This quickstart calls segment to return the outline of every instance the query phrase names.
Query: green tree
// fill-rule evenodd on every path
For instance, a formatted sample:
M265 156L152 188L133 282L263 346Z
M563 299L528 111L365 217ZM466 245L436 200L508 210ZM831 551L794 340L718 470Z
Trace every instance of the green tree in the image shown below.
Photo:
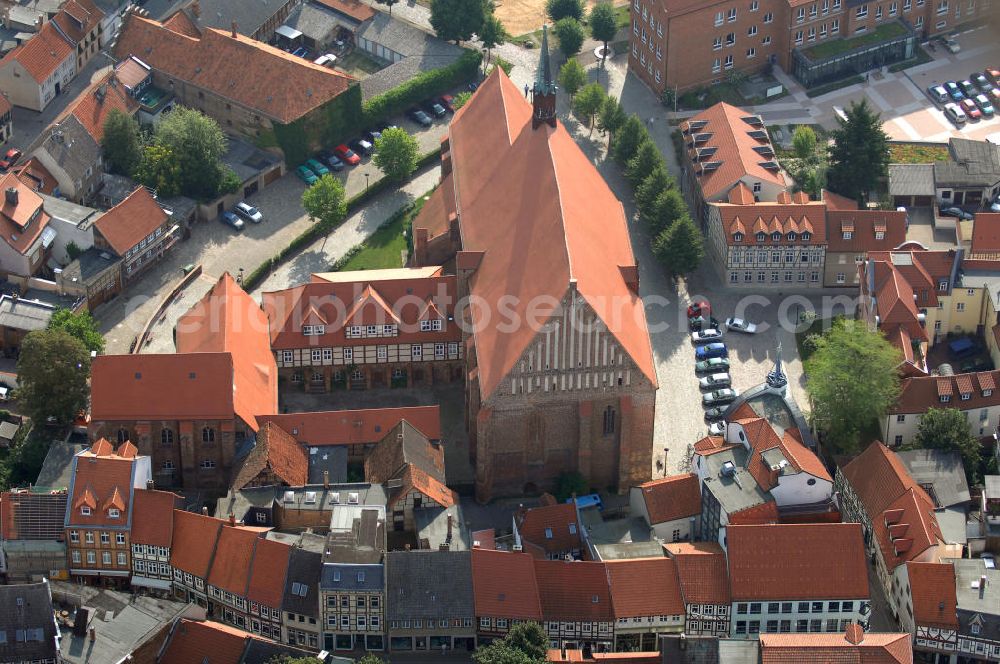
M138 123L133 117L124 113L117 109L111 109L104 123L101 143L104 156L109 171L117 174L133 177L139 165L142 155L142 144L140 131Z
M603 106L606 96L603 88L597 83L592 83L583 87L576 96L573 103L574 111L581 119L585 121L590 129L591 136L593 132L595 118Z
M806 169L800 173L799 182L801 190L809 194L812 199L819 200L821 195L821 191L823 187L823 179L821 173L817 167L813 166Z
M452 103L453 107L456 111L462 107L471 99L472 93L469 91L463 91L456 94L453 99Z
M626 165L625 174L633 189L637 188L656 167L665 165L662 154L652 140L647 140L642 142L633 156Z
M682 195L675 187L661 192L655 201L652 211L648 215L643 217L644 222L649 226L653 237L657 237L677 221L689 213L686 203Z
M54 311L48 325L48 330L61 330L80 341L90 351L100 353L104 351L105 341L90 313L86 311L75 313L69 309L61 308Z
M601 65L604 68L608 50L608 43L614 39L618 31L617 18L614 8L610 2L603 0L594 6L589 15L590 35L594 40L602 42L603 46Z
M875 188L880 179L887 176L889 157L887 134L883 131L880 116L868 104L865 98L859 103L852 103L846 111L846 121L838 117L839 128L832 132L833 145L829 147L830 166L826 176L830 190L863 203L863 196Z
M386 660L384 660L378 656L372 653L368 653L358 660L358 664L386 664ZM308 664L315 664L315 658L308 659ZM305 662L302 664L306 664Z
M547 15L553 22L557 22L562 19L568 17L572 18L578 21L582 21L584 16L584 7L583 0L547 0L545 6Z
M569 59L560 67L559 80L560 84L563 90L573 98L586 82L587 78L586 72L580 63L574 59Z
M653 245L654 254L667 272L675 278L694 271L699 265L704 255L704 242L701 232L688 214L683 214L655 238Z
M812 406L811 416L816 426L825 432L825 441L831 454L849 454L858 450L862 433L877 430L878 423L895 401L899 391L899 377L897 368L902 359L900 351L889 343L880 332L871 332L862 321L837 319L825 334L810 336L809 343L815 349L804 364Z
M387 6L389 11L389 15L391 16L392 8L393 5L398 3L400 0L375 0L380 4Z
M564 56L568 59L580 52L585 36L584 30L580 22L575 19L570 17L566 17L556 22L554 26L554 32L559 42L559 47Z
M616 132L620 129L628 116L617 97L611 96L607 96L598 115L597 122L598 129L602 132L608 135L609 146Z
M141 160L136 175L137 180L146 186L156 190L161 197L169 198L180 194L181 165L169 148L155 143L144 147Z
M172 159L177 163L178 189L185 195L200 200L209 200L221 192L226 169L221 160L228 148L228 141L216 121L196 110L184 107L177 107L157 125L154 141L157 145L168 150Z
M302 204L312 221L319 223L325 232L329 232L346 217L347 210L346 197L343 185L340 181L328 173L317 180L318 181L305 190L302 196Z
M401 128L389 128L384 131L376 141L373 160L389 180L399 182L406 180L416 169L419 147L415 138Z
M477 664L545 664L546 659L536 659L511 646L504 639L480 647L473 654L473 661Z
M479 38L487 52L482 71L486 71L492 56L492 50L496 47L506 43L510 36L507 32L502 22L490 10L486 15L482 26L478 34Z
M641 217L647 218L654 215L658 199L666 190L674 188L676 184L674 179L668 172L665 165L661 163L651 171L647 175L640 185L635 190L635 196L636 206Z
M557 500L561 503L572 497L575 494L579 496L590 492L590 488L589 484L584 476L578 472L571 471L561 473L557 480L557 485L554 494Z
M535 659L545 660L549 643L549 639L544 629L536 622L521 622L512 626L504 640L512 647Z
M86 407L89 395L88 380L90 369L90 353L83 343L62 329L31 331L22 341L17 366L19 387L17 391L19 400L24 406L26 412L36 424L43 425L51 417L55 424L68 425Z
M453 41L457 44L462 41L468 40L484 26L488 7L485 0L431 0L430 9L430 19L431 25L438 37L447 41Z
M982 460L982 444L972 433L964 413L954 408L937 409L933 407L921 416L917 434L910 448L937 449L956 452L961 456L968 482L970 486L980 481L979 471Z
M636 114L632 114L623 124L614 140L612 147L614 159L621 164L627 164L643 141L649 140L648 130Z
M804 160L812 158L816 152L817 138L813 129L806 125L800 125L795 130L793 134L793 146L797 157Z

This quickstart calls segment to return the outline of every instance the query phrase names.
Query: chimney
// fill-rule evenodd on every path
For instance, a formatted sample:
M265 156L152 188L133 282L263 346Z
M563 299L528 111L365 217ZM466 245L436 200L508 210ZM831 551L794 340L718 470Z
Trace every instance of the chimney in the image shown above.
M323 474L323 483L324 489L329 489L330 484L329 483L329 471L324 469Z
M860 624L852 622L848 626L845 635L845 639L852 644L857 645L863 642L864 638L864 631Z
M235 526L235 517L234 515L231 511L228 516L229 520L229 525L231 526Z
M982 599L985 597L985 593L988 580L985 574L980 577L979 584L979 598Z
M154 482L152 479L148 479L146 483L146 490L150 490L150 491L154 489Z
M5 203L16 206L18 205L19 198L18 189L15 187L9 187L5 189Z
M231 24L231 37L235 39L236 37L237 39L237 21L233 20Z
M446 541L450 543L452 541L453 531L453 517L450 513L447 517L447 534Z
M208 514L208 510L207 506L203 506L201 511L202 515L207 516Z

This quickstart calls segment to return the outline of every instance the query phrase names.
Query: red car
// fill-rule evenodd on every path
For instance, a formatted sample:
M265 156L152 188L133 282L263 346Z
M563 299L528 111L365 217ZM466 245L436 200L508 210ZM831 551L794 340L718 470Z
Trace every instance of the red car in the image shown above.
M443 95L439 98L439 102L448 112L453 114L455 112L454 103L454 97L451 95L445 94L447 95Z
M708 302L703 300L699 300L691 303L687 308L687 316L690 318L700 316L709 317L711 313L711 308Z
M1000 85L1000 70L990 67L992 68L987 68L984 72L987 78L996 85Z
M21 157L23 152L15 148L10 148L5 154L4 158L0 160L0 171L6 171L15 165Z
M982 112L972 99L964 99L960 102L960 106L969 118L971 120L980 120L982 117Z
M347 146L342 143L334 148L334 153L344 162L353 166L358 164L361 160L359 156Z

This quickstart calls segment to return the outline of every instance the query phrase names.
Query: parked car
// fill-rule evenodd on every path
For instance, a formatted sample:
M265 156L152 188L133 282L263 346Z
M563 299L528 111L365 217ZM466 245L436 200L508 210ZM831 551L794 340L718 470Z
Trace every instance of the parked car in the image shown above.
M414 107L407 112L407 117L424 127L430 127L433 123L431 117L421 109Z
M967 118L962 108L955 103L949 103L944 106L944 113L946 117L959 127L963 125L967 122Z
M238 231L242 231L244 227L244 222L231 211L223 211L220 216L220 220Z
M726 423L717 421L711 423L708 428L708 434L711 436L720 436L724 435L726 427Z
M374 145L379 138L381 138L381 131L377 129L374 129L363 132L362 137L364 140L373 145Z
M454 104L454 96L446 94L438 98L438 103L444 107L448 113L455 113Z
M995 113L994 107L989 98L984 94L979 94L974 99L976 105L985 117L992 117Z
M959 44L955 38L950 36L942 38L943 43L949 52L954 54L960 52L961 48Z
M712 358L728 358L728 350L724 343L716 342L698 346L695 350L695 359L698 362Z
M325 151L320 154L320 158L332 171L342 171L345 167L344 162L334 154L331 152Z
M972 98L968 98L962 100L959 104L961 108L969 119L975 121L982 119L982 113Z
M313 61L314 63L324 67L333 68L337 60L337 56L333 54L328 53L320 56Z
M427 113L439 119L444 117L447 115L447 111L443 105L434 100L429 101L424 103L423 110Z
M689 318L703 315L710 315L711 311L711 308L708 302L703 300L697 300L688 305L687 310L687 315Z
M984 74L986 75L987 79L991 81L994 86L1000 86L1000 69L989 67L984 70Z
M689 319L689 330L700 330L712 328L719 329L719 321L713 317L706 318L703 316L697 316Z
M256 207L252 206L244 201L235 204L234 212L245 220L255 223L261 223L263 220L263 215Z
M957 102L964 98L964 94L960 86L954 81L945 81L944 87L953 101Z
M361 155L368 156L372 154L374 150L373 143L363 139L355 139L349 143L352 150Z
M1000 88L992 88L987 94L994 106L1000 104Z
M724 357L714 357L697 363L695 364L695 373L702 373L716 371L728 371L730 364L728 358Z
M691 333L691 342L697 345L717 341L723 337L722 333L720 330L713 328L696 331Z
M716 406L705 410L704 417L706 421L711 422L721 419L724 415L728 408L725 406Z
M979 92L975 85L969 80L961 80L958 84L963 92L965 97L969 97L973 96Z
M936 103L942 104L948 102L950 98L948 91L941 85L932 85L927 88L928 96Z
M983 73L977 72L970 75L970 81L981 91L986 91L992 88L994 86Z
M330 170L319 161L315 159L308 159L306 165L319 177L330 174Z
M301 165L296 168L296 175L308 185L311 185L318 181L318 178L313 171L304 165Z
M310 55L309 49L304 47L300 47L292 51L292 55L297 57L304 58L308 59Z
M972 220L975 216L958 207L953 206L939 208L939 216L952 217L962 220Z
M757 330L757 325L744 319L736 318L730 318L726 320L726 331L735 331L750 334L755 334Z
M983 560L985 565L986 569L991 570L996 569L996 558L993 553L985 552L986 553L981 553L979 557Z
M21 150L14 148L12 148L7 151L2 159L0 159L0 171L7 171L17 163L23 154Z
M703 405L711 406L730 403L735 400L738 395L736 390L729 388L724 388L707 393L702 396Z
M990 205L990 211L996 213L1000 213L1000 196L999 196L993 200Z
M378 123L377 128L378 132L383 133L389 129L395 129L400 128L396 125L392 124L383 123Z
M353 166L358 164L361 161L359 156L346 145L340 144L333 149L336 156L346 163Z
M729 373L716 373L701 378L699 381L699 385L701 389L705 389L723 387L727 387L731 385L731 378Z

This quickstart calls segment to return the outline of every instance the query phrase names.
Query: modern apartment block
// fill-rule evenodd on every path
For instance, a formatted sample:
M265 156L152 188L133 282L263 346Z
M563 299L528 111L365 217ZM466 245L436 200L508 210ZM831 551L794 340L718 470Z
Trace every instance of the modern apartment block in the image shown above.
M914 57L918 40L946 32L990 14L992 0L885 0L877 2L854 0L712 0L703 3L690 0L632 0L629 67L658 94L669 88L679 91L722 82L734 72L753 74L776 64L809 86Z

